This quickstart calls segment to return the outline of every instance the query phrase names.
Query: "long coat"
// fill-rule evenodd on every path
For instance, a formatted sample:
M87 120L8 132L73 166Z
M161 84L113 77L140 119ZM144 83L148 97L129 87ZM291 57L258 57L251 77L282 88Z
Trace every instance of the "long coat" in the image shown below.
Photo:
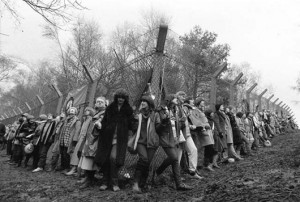
M225 149L227 148L227 144L226 127L226 115L221 113L222 112L217 111L214 116L215 129L220 136L220 132L221 133L223 134L223 138L221 138L221 141L224 148Z
M86 136L85 141L82 152L82 155L86 157L95 157L96 155L96 151L97 151L100 131L96 126L95 128L95 123L98 121L102 121L104 115L104 111L102 111L98 113L92 118L92 120L89 125Z
M236 120L236 119L233 113L229 112L230 113L227 113L228 118L229 116L231 127L232 127L233 137L233 142L235 145L239 145L243 143L242 140L241 135L242 135L239 128L237 123Z
M113 146L112 142L114 137L115 131L117 131L117 140L116 147L117 145L116 166L120 166L124 165L126 155L128 138L128 134L129 130L132 130L133 111L128 102L125 102L119 111L118 106L116 98L107 108L104 115L103 119L101 123L103 128L98 132L100 133L99 138L98 147L95 158L95 162L101 167L109 157Z

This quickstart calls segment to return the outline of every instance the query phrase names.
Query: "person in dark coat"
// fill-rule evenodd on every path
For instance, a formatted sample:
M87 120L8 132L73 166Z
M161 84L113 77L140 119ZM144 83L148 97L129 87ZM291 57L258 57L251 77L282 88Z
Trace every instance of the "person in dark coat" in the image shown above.
M106 190L111 183L113 191L119 191L120 189L118 185L118 171L120 167L124 165L126 155L128 138L128 134L129 130L132 130L133 111L129 103L129 97L127 93L124 89L120 89L116 91L114 96L114 100L107 108L104 115L102 122L101 121L102 127L100 133L98 147L95 159L96 164L102 167L103 171L104 183L100 188L102 190Z
M172 94L166 96L164 105L160 106L157 110L155 122L156 131L159 136L160 145L164 150L167 156L168 156L157 169L154 173L153 176L162 174L165 169L171 164L174 177L176 188L178 190L189 190L193 188L183 183L182 183L180 174L179 159L180 151L183 151L179 147L180 130L184 129L185 125L185 121L179 115L179 111L177 107L178 103L177 98Z
M234 110L232 106L228 106L230 107L227 107L225 111L226 111L226 115L229 117L231 126L232 127L233 137L233 143L235 147L240 147L243 143L242 139L242 135L239 128L237 124L236 117L233 111Z
M5 125L1 122L0 123L0 146L1 144L0 149L1 150L5 149L5 142L6 142L4 137L6 133L6 129Z

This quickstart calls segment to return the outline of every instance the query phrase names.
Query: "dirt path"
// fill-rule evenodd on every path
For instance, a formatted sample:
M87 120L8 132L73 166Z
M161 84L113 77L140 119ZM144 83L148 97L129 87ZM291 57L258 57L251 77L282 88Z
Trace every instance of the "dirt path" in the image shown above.
M78 185L75 184L76 179L71 177L67 177L58 172L54 173L41 172L39 173L32 173L24 168L15 168L3 162L7 159L1 151L0 164L0 201L40 201L44 202L53 201L175 201L252 201L300 201L300 132L276 137L272 141L273 146L269 148L263 148L252 157L247 158L243 161L232 164L223 164L221 169L213 173L208 173L204 171L200 171L206 179L199 181L186 179L186 183L195 187L192 191L184 192L178 192L174 190L173 182L170 182L168 175L157 180L157 185L151 189L148 193L138 194L132 193L128 183L123 190L117 193L110 191L100 192L97 185L95 187L84 190L79 190Z

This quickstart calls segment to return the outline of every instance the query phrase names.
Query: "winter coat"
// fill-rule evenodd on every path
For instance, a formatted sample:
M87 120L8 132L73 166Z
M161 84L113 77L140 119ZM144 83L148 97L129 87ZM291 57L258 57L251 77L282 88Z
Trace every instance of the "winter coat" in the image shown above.
M0 122L0 136L3 137L4 137L4 136L6 132L6 128L4 124Z
M98 147L95 158L95 162L101 167L109 157L110 155L113 144L112 144L115 132L117 131L117 140L116 147L117 145L116 164L117 166L121 166L125 164L124 163L126 155L128 138L128 134L129 130L132 130L133 112L132 108L129 104L127 98L120 109L118 109L118 100L115 94L115 99L107 108L104 115L103 119L101 123L103 128L99 131L99 135Z
M229 118L231 127L232 127L233 140L234 145L239 145L243 143L242 140L241 133L237 124L236 119L233 113L231 112L230 112L226 114Z
M166 111L165 106L161 106L157 109L157 113L155 115L155 128L157 133L159 137L159 140L160 146L165 147L175 147L178 143L179 145L180 130L184 130L185 126L186 127L185 123L186 119L181 121L180 121L178 116L178 120L175 120L175 133L177 134L174 134L171 123L170 118L162 118L166 116L165 115Z
M43 128L46 122L47 121L41 121L43 122L39 122L37 127L35 131L32 139L32 143L35 145L39 144L38 143L39 138L41 134Z
M146 118L147 124L147 132L146 130L147 136L147 148L157 148L159 145L159 138L155 128L155 121L156 115L155 117L155 112L152 111L147 119ZM143 118L141 113L139 114L138 115L138 119L135 120L136 124L133 125L135 126L133 130L135 134L135 143L136 141L135 148L140 137L140 134L138 134L138 128L141 127L141 123ZM140 122L140 126L139 124Z
M37 144L46 144L53 143L54 139L56 122L52 120L49 120L45 122L42 127L41 132L37 141Z
M101 122L104 116L105 111L100 111L102 112L98 112L92 119L92 120L89 125L86 136L84 144L82 151L82 155L86 157L95 157L98 145L99 137L99 131L101 130L94 126L96 122L99 121Z
M216 111L214 117L215 129L217 132L219 136L220 136L221 132L223 136L224 137L219 137L221 138L221 141L224 148L227 148L227 137L226 132L227 134L226 129L226 115L220 112L221 111Z
M60 153L60 132L62 127L64 123L64 120L60 120L62 121L59 121L56 125L54 136L54 144L52 149L52 153L56 153L56 154Z
M77 141L78 143L79 138L79 134L81 126L81 121L77 118L79 117L75 117L72 121L69 133L70 133L70 136L68 144L68 148L67 153L70 154L74 151ZM64 130L63 129L65 126L68 120L69 119L65 119L63 122L63 124L60 129L60 137L59 139L61 140L63 134L62 134Z

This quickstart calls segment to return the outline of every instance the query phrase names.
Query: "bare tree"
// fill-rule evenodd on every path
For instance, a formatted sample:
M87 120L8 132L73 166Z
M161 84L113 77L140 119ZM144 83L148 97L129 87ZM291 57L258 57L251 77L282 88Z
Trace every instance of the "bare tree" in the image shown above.
M16 64L12 61L14 60L9 59L9 58L2 55L0 55L0 82L3 81L4 81L9 78L12 71L13 70L16 68Z
M56 23L58 19L65 21L63 22L68 22L73 18L71 12L71 10L80 10L87 9L82 5L81 1L75 0L23 0L20 2L24 3L28 6L35 12L41 16L48 22L53 25L57 26L57 23ZM4 8L18 21L19 21L20 17L19 12L15 5L16 1L6 0L0 0L1 4L2 3Z

